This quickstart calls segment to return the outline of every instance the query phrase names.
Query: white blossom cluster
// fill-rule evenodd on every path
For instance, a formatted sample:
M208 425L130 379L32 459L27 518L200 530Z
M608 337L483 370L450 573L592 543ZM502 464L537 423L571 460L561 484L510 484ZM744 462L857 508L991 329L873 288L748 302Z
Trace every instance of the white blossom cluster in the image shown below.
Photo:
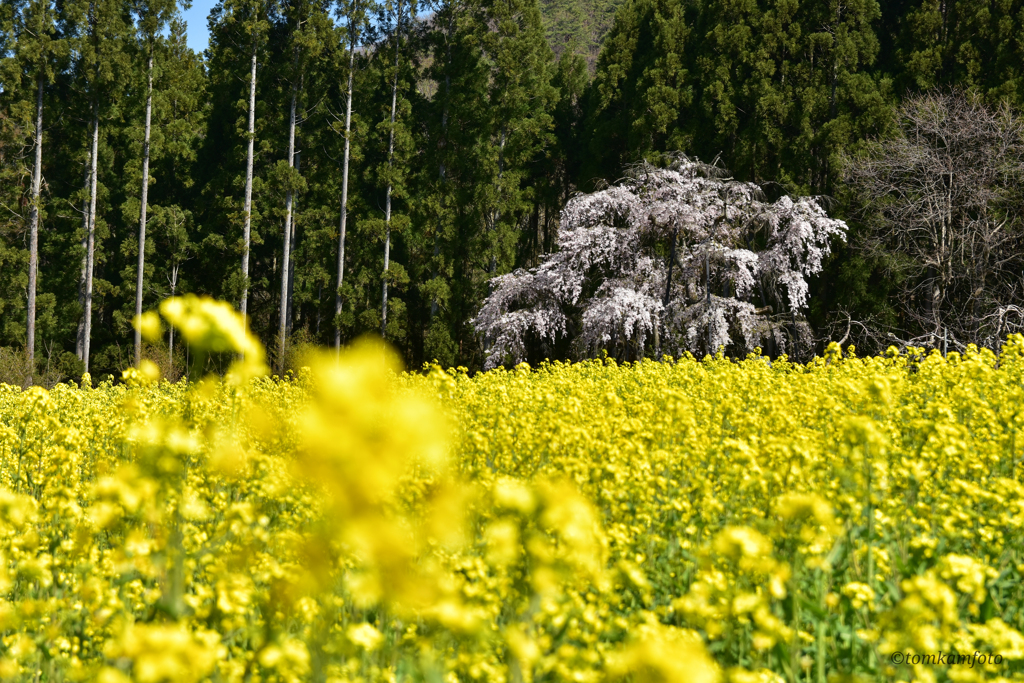
M556 253L546 255L540 266L493 278L491 292L473 323L486 342L488 368L525 359L530 342L552 345L561 338L571 338L576 357L590 356L604 349L636 358L653 353L751 351L772 335L784 344L770 311L794 313L806 305L808 297L807 277L820 271L832 238L845 239L846 223L829 218L816 199L783 197L772 203L763 202L758 185L718 178L719 169L681 157L666 169L643 164L632 169L628 178L604 190L571 198L562 213Z

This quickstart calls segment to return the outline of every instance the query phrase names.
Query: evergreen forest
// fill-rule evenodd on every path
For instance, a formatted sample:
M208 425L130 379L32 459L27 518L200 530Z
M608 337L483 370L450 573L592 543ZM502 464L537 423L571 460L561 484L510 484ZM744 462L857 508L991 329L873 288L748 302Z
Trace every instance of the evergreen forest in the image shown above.
M821 349L832 338L872 351L896 344L989 344L1024 321L1024 182L1018 109L1024 105L1024 0L381 0L222 0L209 14L210 48L201 55L188 48L178 0L2 0L0 7L0 381L50 383L82 375L113 376L146 357L174 378L188 365L187 350L168 330L158 345L142 341L132 321L170 295L197 292L233 302L247 317L280 373L294 367L304 348L345 344L366 333L383 335L413 368L429 361L481 370L487 351L473 323L497 276L536 266L556 248L560 211L574 195L612 186L637 164L666 165L680 154L727 170L735 180L760 184L771 200L786 194L814 195L850 229L810 284L809 304L801 319ZM941 222L941 242L933 243L910 227ZM946 202L939 218L921 218L936 196Z

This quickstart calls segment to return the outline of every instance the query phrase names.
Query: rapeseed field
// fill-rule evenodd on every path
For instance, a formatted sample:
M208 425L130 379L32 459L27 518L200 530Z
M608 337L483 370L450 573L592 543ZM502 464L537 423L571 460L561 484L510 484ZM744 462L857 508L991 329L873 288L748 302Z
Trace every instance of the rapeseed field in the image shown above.
M518 682L991 681L1024 679L1024 486L1023 482L1024 336L1011 336L998 355L984 349L943 356L916 349L863 359L832 344L825 356L803 366L753 355L742 361L686 358L621 365L605 360L468 374L462 368L403 374L389 351L370 342L314 357L294 378L266 377L262 349L229 306L189 297L166 301L160 310L191 346L193 358L216 352L239 358L225 377L173 384L159 379L152 364L128 371L122 384L58 385L51 391L0 386L0 678L13 681L357 681ZM159 336L162 322L152 313L139 321L146 335Z

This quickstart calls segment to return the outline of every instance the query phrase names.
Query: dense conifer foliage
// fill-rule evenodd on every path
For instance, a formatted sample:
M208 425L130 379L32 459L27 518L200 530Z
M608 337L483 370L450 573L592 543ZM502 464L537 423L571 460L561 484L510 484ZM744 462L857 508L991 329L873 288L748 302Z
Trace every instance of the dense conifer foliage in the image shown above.
M639 162L665 169L679 153L730 169L736 180L762 186L768 204L783 196L821 195L829 215L849 223L848 242L835 242L819 274L808 277L809 303L798 322L810 354L833 332L870 343L938 339L940 325L908 287L928 279L928 266L901 240L879 239L880 214L864 211L864 184L845 182L858 159L873 159L907 134L902 106L923 94L962 92L985 116L1024 105L1024 7L1019 0L899 0L622 0L433 0L428 3L362 0L222 0L209 15L210 48L198 55L186 46L180 6L165 0L5 0L0 6L0 375L17 383L120 372L135 359L133 317L168 295L195 292L234 301L271 352L272 367L285 371L308 344L339 345L368 332L384 335L413 367L430 360L480 369L492 350L472 322L507 273L542 266L559 248L566 207L576 194L605 190ZM980 318L1019 303L1005 291L1018 242L1016 224L1006 224L991 255L1000 273L952 272L956 309ZM139 342L138 352L175 376L189 361L170 331L161 343ZM956 338L990 345L1007 323L962 324ZM1019 205L1020 183L1002 183L995 213Z

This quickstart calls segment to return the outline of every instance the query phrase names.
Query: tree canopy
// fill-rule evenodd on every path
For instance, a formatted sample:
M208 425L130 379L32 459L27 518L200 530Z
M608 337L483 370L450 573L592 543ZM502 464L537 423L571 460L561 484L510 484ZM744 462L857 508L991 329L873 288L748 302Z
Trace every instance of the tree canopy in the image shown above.
M756 184L724 178L722 169L680 157L664 169L642 164L632 167L627 179L607 189L571 199L562 213L557 250L536 267L495 278L494 290L473 322L488 344L487 367L527 360L531 344L545 346L540 356L549 356L563 338L568 338L572 356L581 359L604 351L626 360L652 356L725 352L744 354L772 342L782 350L800 342L795 313L806 306L808 295L807 277L820 272L832 240L845 238L846 224L828 217L815 198L784 196L768 204ZM788 312L792 317L773 315L773 311Z

